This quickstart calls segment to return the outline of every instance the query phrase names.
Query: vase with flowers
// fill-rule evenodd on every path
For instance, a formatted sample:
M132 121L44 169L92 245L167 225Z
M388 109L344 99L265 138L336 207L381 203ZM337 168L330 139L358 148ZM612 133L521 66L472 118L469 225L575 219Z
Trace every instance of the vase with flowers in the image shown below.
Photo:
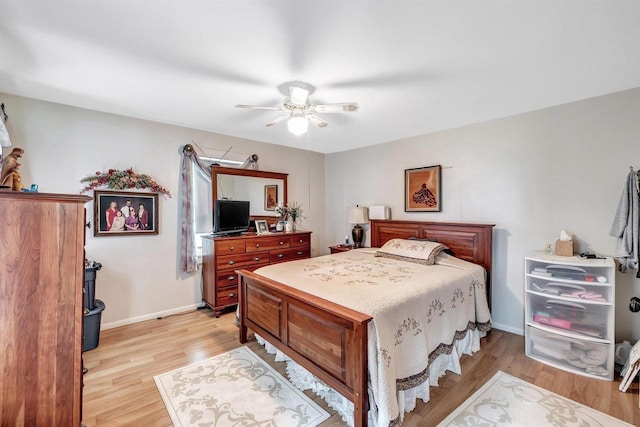
M296 202L292 202L285 205L278 205L274 211L280 216L280 221L286 223L290 218L290 225L292 231L296 231L297 222L305 217L302 216L303 212L302 205Z
M292 231L296 231L296 225L298 221L299 220L305 218L302 216L303 212L302 205L296 202L291 203L293 204L288 205L289 216L291 220Z
M276 207L275 210L276 214L278 214L279 218L276 225L276 231L280 232L285 230L285 224L288 219L289 215L287 207L279 203Z

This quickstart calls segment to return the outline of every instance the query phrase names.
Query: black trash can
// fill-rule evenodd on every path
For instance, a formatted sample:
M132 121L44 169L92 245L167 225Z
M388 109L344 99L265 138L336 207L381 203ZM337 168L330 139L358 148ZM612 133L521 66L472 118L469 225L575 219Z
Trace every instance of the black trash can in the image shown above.
M99 341L101 318L101 314L105 307L104 302L96 298L95 303L95 308L85 313L83 321L84 323L83 352L94 349L99 345Z
M102 266L99 262L91 261L89 262L85 262L84 277L83 298L84 296L83 303L84 312L87 313L87 310L91 310L95 309L95 287L96 271L100 270Z

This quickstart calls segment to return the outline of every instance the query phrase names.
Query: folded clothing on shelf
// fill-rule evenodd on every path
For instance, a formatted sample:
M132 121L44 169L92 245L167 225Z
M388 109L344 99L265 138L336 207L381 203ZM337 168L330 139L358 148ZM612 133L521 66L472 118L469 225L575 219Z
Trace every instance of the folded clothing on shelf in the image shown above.
M560 317L543 310L535 310L533 316L533 321L539 324L553 327L593 337L604 338L605 334L605 329L597 315L590 313L585 313L585 316L579 319L569 319L565 317Z
M588 272L584 269L579 267L563 265L549 265L545 267L534 267L531 272L534 275L545 277L551 277L574 280L593 282L597 281L601 283L606 283L607 279L605 276L592 274Z
M606 375L608 372L605 367L607 360L608 351L607 346L599 343L594 343L575 340L568 337L561 337L554 334L531 334L532 346L532 351L539 355L553 358L557 360L565 362L577 368L583 369L587 372L597 375Z
M554 282L547 282L549 283L539 285L538 283L533 282L531 285L531 289L535 291L552 295L562 296L593 301L599 301L606 302L607 300L602 294L594 291L588 291L583 287L578 285Z

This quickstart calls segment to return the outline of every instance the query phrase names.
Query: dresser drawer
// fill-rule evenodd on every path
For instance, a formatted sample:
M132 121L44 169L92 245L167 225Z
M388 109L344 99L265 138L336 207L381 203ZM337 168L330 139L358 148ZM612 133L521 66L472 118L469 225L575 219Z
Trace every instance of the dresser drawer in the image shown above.
M305 234L301 235L296 235L290 236L291 246L292 247L309 247L310 245L310 234Z
M222 240L217 240L215 243L215 250L217 255L224 255L238 253L245 253L245 239L232 239L226 240Z
M238 270L246 270L251 271L271 264L311 257L311 232L302 230L295 232L260 234L245 234L241 236L219 237L203 237L203 301L214 310L217 317L222 309L238 304L238 289L239 279Z
M275 250L271 251L270 259L270 263L276 263L294 260L297 259L310 258L310 248L299 248L292 248L280 250Z
M231 286L237 286L238 282L238 274L232 269L230 270L222 270L218 271L216 283L216 288L223 288Z
M218 270L244 268L244 267L261 265L269 263L269 252L255 252L251 253L246 253L230 255L222 255L217 257L216 264Z
M216 294L216 306L226 306L236 304L238 303L238 286L230 286L232 287L221 288L217 289Z
M283 235L281 236L265 237L255 238L251 238L246 240L246 252L264 251L269 250L286 248L290 248L290 237Z

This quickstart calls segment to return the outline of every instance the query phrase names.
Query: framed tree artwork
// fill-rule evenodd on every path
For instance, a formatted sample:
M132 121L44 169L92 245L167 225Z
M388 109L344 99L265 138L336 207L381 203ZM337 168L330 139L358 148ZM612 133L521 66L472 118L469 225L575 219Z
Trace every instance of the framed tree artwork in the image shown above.
M441 169L440 165L410 169L405 169L405 212L440 212L442 207L442 192Z
M278 203L278 185L264 185L264 210L269 211L275 211L276 207Z

